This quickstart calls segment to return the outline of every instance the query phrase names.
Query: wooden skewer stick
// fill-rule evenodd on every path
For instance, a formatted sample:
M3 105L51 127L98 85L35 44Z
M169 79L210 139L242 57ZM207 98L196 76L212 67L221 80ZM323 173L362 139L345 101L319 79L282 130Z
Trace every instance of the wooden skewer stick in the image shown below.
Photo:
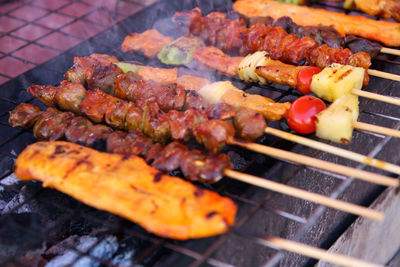
M352 93L359 96L375 100L383 102L400 106L400 99L394 97L386 96L378 94L365 91L357 89L352 89Z
M250 150L254 151L280 159L285 159L297 163L329 171L335 173L351 177L357 178L361 180L377 184L396 187L399 186L399 180L378 174L361 170L326 161L295 153L272 147L238 140L231 138L228 142L228 144L240 146Z
M380 71L371 69L368 69L367 71L369 75L382 78L396 81L400 81L400 75L398 75L390 73Z
M400 131L398 130L388 128L380 126L372 125L374 124L369 124L357 121L353 121L353 127L358 129L381 134L395 137L400 138Z
M400 56L400 50L396 49L389 48L383 47L382 47L380 51L382 53L394 55Z
M270 127L266 127L264 131L266 133L294 142L316 149L329 153L336 155L358 162L378 168L400 175L400 166L383 161L368 157L364 155L331 145L297 135L280 130Z
M315 193L276 182L251 175L228 169L223 172L227 177L267 189L273 191L288 195L305 200L310 201L343 211L353 214L369 218L374 220L381 221L384 219L384 213L377 211L340 200L334 199Z
M278 237L269 237L261 239L262 238L256 238L259 243L274 247L299 254L307 256L313 258L322 260L337 265L352 267L383 267L383 265L376 264L344 255L343 254L331 253L325 250L289 240Z

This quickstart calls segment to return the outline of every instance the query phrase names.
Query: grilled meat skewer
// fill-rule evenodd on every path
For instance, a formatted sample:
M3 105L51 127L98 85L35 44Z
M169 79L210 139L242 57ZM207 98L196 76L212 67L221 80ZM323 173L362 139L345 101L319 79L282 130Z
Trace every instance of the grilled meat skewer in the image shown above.
M98 123L103 121L112 127L118 129L141 131L152 138L157 142L165 143L171 138L174 140L187 140L193 135L198 142L206 147L210 151L215 153L222 149L231 137L235 136L235 130L232 124L226 121L220 120L220 118L229 119L233 119L236 114L233 110L222 103L211 105L204 111L199 109L188 109L184 111L171 110L167 113L162 111L157 103L154 99L140 99L135 103L117 98L107 94L99 90L87 91L80 83L71 83L64 81L58 87L34 85L28 88L29 92L40 100L46 105L54 105L66 92L71 93L68 98L64 98L61 107L78 106L79 110L79 114L83 114L91 120ZM241 119L235 121L243 123L243 116L248 117L253 123L255 127L237 127L242 131L237 133L238 136L251 138L263 136L263 130L266 126L265 120L260 115L256 115L252 112L240 115ZM83 99L80 97L83 93L86 95ZM77 88L70 90L72 86Z
M361 52L353 54L349 49L345 49L341 47L330 47L326 45L320 45L313 39L309 37L299 38L294 34L288 34L283 28L262 24L256 24L248 28L237 20L229 20L224 13L215 12L203 17L200 9L196 8L186 12L178 12L174 15L174 19L177 23L182 22L188 27L190 33L199 37L209 45L219 48L225 52L235 50L239 50L239 54L244 56L257 51L267 51L270 55L272 59L279 60L286 63L298 65L309 65L323 68L333 62L345 65L350 65L367 69L371 66L371 58L367 53Z
M137 74L124 70L125 74L121 74L122 70L113 64L115 63L123 68L125 63L117 62L115 57L111 57L106 60L107 55L102 55L94 54L88 57L74 58L75 64L65 74L66 79L72 82L78 82L84 85L87 85L89 89L94 89L98 88L105 92L126 100L137 101L150 98L154 99L163 111L191 109L191 108L204 110L205 106L198 94L193 90L193 86L187 87L185 82L178 83L178 73L176 69L158 69L138 67ZM274 121L282 119L286 115L291 103L276 103L272 100L266 97L244 93L243 91L238 90L229 92L226 97L230 99L229 103L238 109L250 109L263 115L267 120ZM203 79L197 79L197 88L210 82ZM131 70L132 65L127 64ZM105 79L108 83L104 84Z
M212 153L206 154L199 150L191 150L186 146L177 142L173 142L164 147L159 143L154 143L151 138L138 131L123 132L119 131L114 131L109 127L98 124L94 125L87 119L80 116L76 116L70 112L62 112L50 106L46 111L41 111L40 108L31 104L23 103L14 108L10 113L9 124L13 127L33 128L33 132L35 137L40 140L59 140L64 138L68 141L90 147L106 144L106 152L121 154L127 156L131 155L140 156L147 160L145 161L161 171L168 172L180 169L185 177L190 180L211 183L215 182L222 178L224 169L232 167L226 154L220 154L216 155ZM196 165L194 160L199 160L204 162L203 166Z

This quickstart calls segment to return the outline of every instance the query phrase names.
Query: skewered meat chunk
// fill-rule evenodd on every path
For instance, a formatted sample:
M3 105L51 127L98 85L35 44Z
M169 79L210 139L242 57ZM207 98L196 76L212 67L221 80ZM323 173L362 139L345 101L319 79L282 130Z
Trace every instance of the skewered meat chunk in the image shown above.
M118 75L115 81L114 86L114 95L117 97L124 99L130 99L132 93L127 90L130 88L130 84L137 82L141 80L141 78L138 74L131 71L126 72L126 73ZM131 88L132 90L135 88Z
M55 107L56 105L56 101L55 97L57 89L57 88L53 86L43 85L45 86L39 85L31 85L27 90L29 93L37 98L48 107Z
M68 110L74 112L80 112L80 110L78 106L81 101L86 97L86 90L81 83L72 83L65 81L63 81L57 89L56 92L55 96L55 100L59 107L64 110Z
M133 155L146 156L147 152L151 147L153 143L152 139L146 136L142 133L137 131L130 131L129 133L117 131L109 135L107 139L107 152L116 153L124 155Z
M245 109L241 109L236 112L234 119L234 124L237 131L236 132L239 137L249 141L253 141L265 134L264 131L267 126L264 118L259 114L253 111Z
M10 126L15 127L31 128L36 122L40 117L42 113L41 109L37 106L30 104L25 103L21 103L11 111L10 112L9 122Z
M97 144L97 143L105 141L108 137L108 135L112 133L112 129L104 125L93 125L88 119L78 116L79 117L74 117L65 132L65 137L68 141L79 144L91 147Z
M154 141L164 144L169 140L171 131L170 132L170 127L169 120L168 116L162 112L158 105L155 101L149 101L145 103L143 109L143 132L147 135L153 138Z
M143 127L143 113L141 109L135 106L130 103L126 116L125 121L125 129L128 130L141 130Z
M180 167L182 172L185 177L186 178L193 181L198 181L200 176L201 171L204 166L197 161L199 161L204 162L206 158L206 154L199 150L195 149L193 150L184 152L181 157ZM211 177L213 178L207 177L211 180L211 179L216 182L218 177Z
M78 106L81 112L86 116L93 121L97 123L103 122L108 108L111 104L117 102L115 101L119 100L97 89L93 91L87 91L86 97Z
M197 125L202 122L207 120L207 116L206 113L200 110L193 109L189 109L183 112L179 112L174 110L170 110L168 114L169 118L170 118L171 136L173 140L179 140L188 141L192 134L192 129Z
M112 102L108 105L105 115L105 122L112 127L118 129L125 129L126 127L126 118L128 114L128 112L130 108L133 104L126 101L121 100L117 100Z
M68 81L73 82L84 84L86 83L87 73L92 72L92 68L97 65L103 65L103 66L118 62L118 60L115 56L111 56L102 54L93 54L86 57L74 57L74 65L65 73L65 77Z
M154 143L147 152L145 159L148 164L150 164L161 155L161 151L163 150L163 146L159 143Z
M215 104L212 104L207 107L205 111L207 114L208 118L212 119L216 119L227 120L232 119L235 115L236 112L234 107L225 103L219 103Z
M230 163L229 158L226 154L220 154L216 155L216 154L209 153L207 156L206 160L204 162L204 167L201 169L200 174L200 181L206 183L213 183L217 181L223 177L224 170L232 168L232 164Z
M173 142L164 147L165 148L161 151L161 155L153 161L152 166L162 171L169 172L176 170L180 167L180 161L181 163L183 153L186 151L186 146L183 145L177 142Z
M103 91L110 94L114 94L114 83L118 75L122 74L124 72L113 63L110 63L106 65L97 64L87 70L85 79L87 83L89 89L94 89L98 88Z
M34 135L37 139L44 140L57 140L64 136L66 130L74 116L74 114L70 112L61 112L54 108L50 107L44 112L43 112L38 120L35 124L33 130Z
M178 178L160 174L159 171L147 165L144 160L138 157L104 153L70 143L57 141L59 142L38 142L27 147L19 156L15 164L15 173L22 180L38 180L43 182L43 186L54 188L96 208L108 211L126 218L140 225L150 232L167 238L184 239L205 237L222 233L228 230L228 226L234 225L234 219L237 209L232 200L222 197L215 193L204 189L200 189L189 183Z
M205 104L203 99L196 91L192 90L186 90L186 95L184 108L183 108L184 110L189 109L193 109L204 110L205 108Z
M197 142L205 146L207 150L214 153L218 153L228 142L229 139L235 135L235 131L232 125L228 122L212 119L214 120L208 120L203 122L198 125L193 129L193 133L195 137Z
M183 75L179 77L178 77L176 81L177 84L186 90L193 91L197 91L201 89L204 86L211 83L209 80L199 77L191 75Z

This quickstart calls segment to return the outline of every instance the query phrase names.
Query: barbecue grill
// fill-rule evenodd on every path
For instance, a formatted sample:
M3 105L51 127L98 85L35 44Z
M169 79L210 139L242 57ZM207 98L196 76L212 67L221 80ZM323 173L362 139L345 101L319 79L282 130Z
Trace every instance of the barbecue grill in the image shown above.
M315 260L276 249L264 239L269 236L277 236L327 249L357 219L353 215L228 179L206 187L234 200L239 207L235 227L228 233L220 236L183 242L160 238L148 233L140 227L117 216L91 208L55 190L45 189L37 182L22 182L13 173L13 163L20 152L28 145L36 141L31 132L9 127L7 113L22 101L43 106L38 100L32 98L25 90L31 84L58 84L63 78L63 74L72 64L73 57L101 53L114 55L120 60L140 62L151 66L166 67L156 60L147 59L138 54L125 54L119 49L124 37L131 32L140 32L153 27L165 34L174 34L174 28L167 23L174 12L199 6L205 14L212 11L230 11L232 2L222 0L211 1L161 1L133 15L75 47L0 86L0 212L0 266L40 266L47 263L51 266L69 265L84 266L249 266L302 266L315 264ZM383 187L284 161L278 161L268 157L229 146L226 151L233 160L235 169L317 193L366 206L370 205L384 191ZM350 150L397 164L400 164L399 139L356 130L351 144L345 147ZM360 121L400 130L400 115L398 107L360 98ZM266 144L361 169L370 169L362 165L267 135L260 142ZM235 85L250 93L259 93L280 102L292 101L301 94L284 86L246 85L237 80L233 80ZM399 96L400 84L377 78L372 80L367 90L386 95ZM400 58L381 54L373 63L373 68L392 73L400 73ZM217 80L228 79L215 73L201 73L210 79ZM312 4L335 10L343 10L335 4ZM286 127L280 121L269 125L273 127ZM376 169L372 171L391 175Z

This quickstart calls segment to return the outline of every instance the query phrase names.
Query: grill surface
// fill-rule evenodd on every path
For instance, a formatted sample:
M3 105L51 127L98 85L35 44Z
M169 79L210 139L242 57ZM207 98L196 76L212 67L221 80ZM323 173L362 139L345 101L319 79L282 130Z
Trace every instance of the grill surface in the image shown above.
M13 161L27 145L36 141L31 132L12 128L8 124L8 112L21 102L30 102L44 107L24 90L31 84L58 84L63 78L63 74L72 64L73 56L84 56L94 53L105 53L115 55L121 60L132 60L155 66L163 66L155 60L148 60L137 54L130 55L121 53L120 46L124 37L130 32L139 32L154 27L168 34L172 29L168 28L168 19L176 10L186 10L199 5L204 12L230 10L231 2L225 1L165 1L156 4L110 28L76 47L16 78L0 87L0 212L0 266L35 266L48 262L53 266L64 264L87 266L109 265L114 266L149 265L162 266L273 266L277 265L292 266L310 265L316 262L305 257L276 250L263 241L263 237L278 236L324 248L328 248L356 217L331 209L224 178L221 182L207 187L233 199L238 206L237 225L230 233L221 236L184 242L162 239L149 234L139 227L117 216L88 207L54 190L42 188L40 183L18 181L12 170ZM236 168L293 186L362 205L368 205L383 191L382 187L286 162L278 161L246 151L229 148L229 153L234 159ZM397 164L400 162L398 139L362 132L355 132L352 144L345 148ZM360 105L360 121L400 129L400 115L398 107L362 99ZM333 156L274 138L265 135L261 142L330 161L360 168L364 166ZM235 81L237 85L249 92L263 94L277 101L291 101L300 95L293 90L283 87L248 85ZM399 97L400 86L394 82L373 78L366 90ZM394 73L400 73L399 58L381 55L374 63L372 68ZM270 126L280 126L276 123Z

